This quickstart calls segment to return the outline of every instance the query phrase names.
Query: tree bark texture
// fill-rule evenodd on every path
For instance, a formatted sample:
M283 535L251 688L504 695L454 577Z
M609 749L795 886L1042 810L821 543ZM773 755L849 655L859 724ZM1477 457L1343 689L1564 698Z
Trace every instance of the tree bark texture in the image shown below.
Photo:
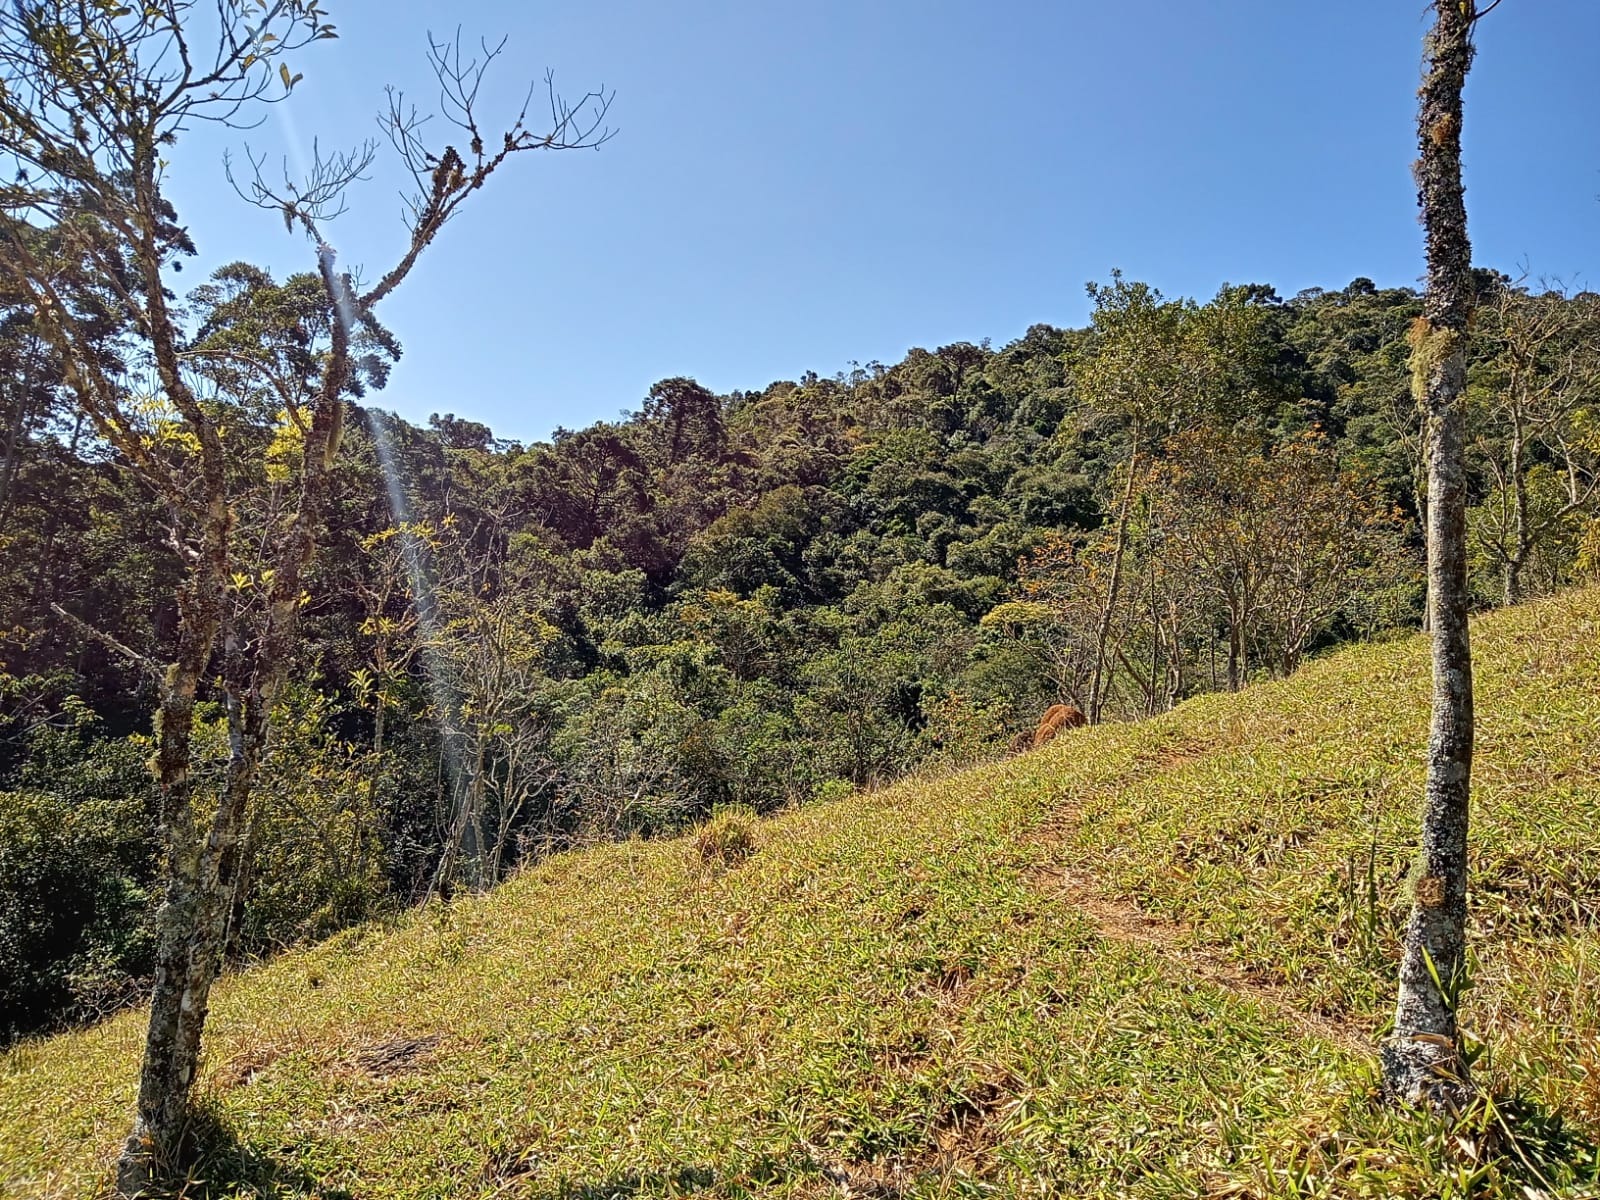
M1427 413L1429 611L1433 670L1432 715L1421 838L1411 911L1405 931L1394 1030L1380 1051L1386 1090L1398 1100L1444 1112L1459 1111L1473 1094L1460 1047L1455 1003L1465 974L1470 777L1473 748L1473 691L1468 626L1464 398L1467 376L1466 350L1473 291L1461 169L1462 91L1472 58L1471 32L1476 15L1475 0L1435 0L1436 23L1426 42L1426 73L1420 94L1418 186L1429 263L1423 314L1412 331L1413 385Z
M262 625L253 639L228 629L223 648L223 688L226 700L230 755L219 799L208 825L197 811L189 772L195 696L224 625L232 516L220 453L214 467L203 457L207 519L200 560L180 596L180 653L169 671L160 707L156 769L162 795L163 832L168 850L167 885L158 918L156 968L134 1125L117 1164L117 1188L124 1197L142 1194L181 1160L212 986L219 975L224 938L239 868L249 799L267 749L272 706L292 664L304 572L312 558L329 491L329 475L342 437L343 391L348 375L348 332L335 319L332 349L305 439L299 501L294 515L273 555L273 574ZM330 299L336 302L342 282L325 259L322 270ZM193 400L177 371L175 354L167 388Z

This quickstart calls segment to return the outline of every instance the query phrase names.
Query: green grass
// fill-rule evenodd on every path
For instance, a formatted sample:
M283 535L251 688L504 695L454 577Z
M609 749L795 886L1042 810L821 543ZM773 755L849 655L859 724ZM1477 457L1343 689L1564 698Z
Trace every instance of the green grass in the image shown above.
M208 1033L202 1163L190 1193L390 1197L827 1196L1507 1196L1591 1194L1600 1124L1600 592L1587 591L1487 617L1477 627L1480 720L1474 881L1476 970L1464 1017L1486 1051L1477 1068L1497 1100L1456 1131L1375 1104L1370 1054L1388 1004L1426 741L1427 666L1421 639L1344 651L1283 682L1192 702L1153 723L1075 731L1037 754L752 822L729 815L713 836L608 847L553 859L489 895L354 931L223 982ZM130 1013L94 1029L20 1047L0 1059L0 1194L90 1196L101 1187L130 1113L141 1022ZM1164 919L1165 948L1119 938L1055 882L1065 868L1114 909Z

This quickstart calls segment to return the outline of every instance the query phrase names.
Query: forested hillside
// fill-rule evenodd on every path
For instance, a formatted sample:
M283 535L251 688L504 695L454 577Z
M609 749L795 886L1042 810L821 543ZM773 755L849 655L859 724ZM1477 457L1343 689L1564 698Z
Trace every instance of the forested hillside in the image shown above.
M625 417L524 446L451 414L417 427L383 412L380 388L401 347L376 321L364 327L350 381L329 526L301 598L305 646L283 697L227 935L230 955L247 959L438 892L487 886L520 865L572 844L675 830L725 804L764 810L891 780L920 764L971 762L1024 746L1045 707L1068 700L1098 720L1159 714L1194 695L1289 672L1327 646L1416 627L1421 617L1419 423L1407 361L1418 296L1361 281L1284 300L1264 286L1228 287L1207 303L1171 299L1117 276L1096 288L1090 328L1034 327L1014 343L914 349L901 361L717 396L686 378L663 380ZM10 1035L94 1015L135 996L150 968L156 790L148 772L155 682L141 662L169 658L181 564L169 512L76 413L57 362L19 297L8 296L0 325L0 665L0 1007ZM1595 502L1600 302L1482 272L1472 378L1471 528L1477 596L1485 607L1592 577L1600 561ZM247 613L272 582L264 551L304 436L269 385L228 367L230 346L265 347L287 373L303 371L327 319L315 275L280 280L235 264L187 297L195 356L209 355L238 491L233 609ZM217 787L228 748L218 693L201 691L202 785ZM145 436L155 452L182 461L186 435L151 402Z
M1424 638L1342 650L1284 680L1193 700L1151 721L1075 730L1039 752L757 820L724 817L698 836L601 847L554 857L495 890L357 929L221 981L200 1082L197 1151L179 1195L307 1197L854 1197L1581 1198L1600 1184L1600 877L1590 852L1600 811L1600 659L1573 650L1600 641L1600 589L1587 589L1488 615L1474 624L1482 702L1468 1046L1485 1099L1452 1124L1376 1102L1371 1043L1390 1013L1390 981L1407 904L1430 677ZM93 1196L125 1132L143 1016L130 1012L99 1026L0 1053L0 1191L25 1196Z

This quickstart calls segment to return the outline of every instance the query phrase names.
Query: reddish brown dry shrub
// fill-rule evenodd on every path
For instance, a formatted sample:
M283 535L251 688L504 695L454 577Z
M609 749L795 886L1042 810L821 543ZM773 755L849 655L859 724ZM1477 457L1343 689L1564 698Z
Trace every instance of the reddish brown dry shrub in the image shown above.
M1088 723L1085 714L1073 704L1058 704L1047 709L1034 733L1032 745L1036 749L1048 743L1064 728L1077 728Z

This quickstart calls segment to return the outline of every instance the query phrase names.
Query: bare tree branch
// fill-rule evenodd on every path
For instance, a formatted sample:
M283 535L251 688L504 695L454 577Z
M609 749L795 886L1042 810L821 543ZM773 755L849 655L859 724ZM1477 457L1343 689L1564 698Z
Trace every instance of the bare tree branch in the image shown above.
M66 610L60 604L52 602L49 606L53 612L81 634L103 645L138 668L159 689L165 689L165 673L160 665L152 659L132 649L108 633L99 629Z

